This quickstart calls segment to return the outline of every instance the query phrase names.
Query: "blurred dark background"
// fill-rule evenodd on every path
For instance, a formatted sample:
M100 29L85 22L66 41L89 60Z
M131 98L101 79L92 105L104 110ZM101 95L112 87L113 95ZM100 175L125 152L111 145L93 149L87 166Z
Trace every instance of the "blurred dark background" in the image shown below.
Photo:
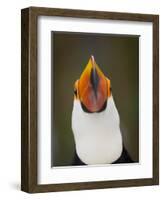
M75 145L71 125L71 118L73 103L73 90L74 82L79 78L87 63L91 55L94 55L96 62L104 73L111 81L113 95L120 117L121 127L124 143L130 155L135 162L139 162L139 36L121 35L76 33L60 32L52 32L52 108L52 166L64 166L71 165L74 157Z

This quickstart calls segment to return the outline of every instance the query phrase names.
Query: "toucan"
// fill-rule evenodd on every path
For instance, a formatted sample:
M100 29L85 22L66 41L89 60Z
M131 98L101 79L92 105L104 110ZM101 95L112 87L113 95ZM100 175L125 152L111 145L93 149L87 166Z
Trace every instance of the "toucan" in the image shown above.
M97 64L93 55L92 55L89 60L86 66L79 79L75 82L74 87L74 98L72 114L72 128L75 144L75 153L74 160L72 165L91 165L104 164L125 163L129 163L133 162L129 154L124 146L124 144L120 127L120 119L118 111L113 98L111 83L110 79L106 77Z

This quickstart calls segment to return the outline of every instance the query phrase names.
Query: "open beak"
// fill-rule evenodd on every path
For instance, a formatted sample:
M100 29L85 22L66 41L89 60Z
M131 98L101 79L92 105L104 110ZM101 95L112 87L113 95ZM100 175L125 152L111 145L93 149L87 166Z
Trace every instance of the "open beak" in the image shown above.
M108 95L108 80L98 66L95 61L94 57L92 55L88 63L79 80L78 84L79 94L79 98L83 107L84 107L90 112L98 112L103 108L106 103Z

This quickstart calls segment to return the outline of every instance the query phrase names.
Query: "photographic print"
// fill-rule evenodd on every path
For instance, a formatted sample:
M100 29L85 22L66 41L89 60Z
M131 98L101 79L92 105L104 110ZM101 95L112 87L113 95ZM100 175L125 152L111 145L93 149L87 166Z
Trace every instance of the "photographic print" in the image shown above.
M127 13L49 8L30 7L21 10L21 190L29 193L108 188L138 186L159 185L159 180L159 16L150 14Z
M134 163L139 161L139 35L119 35L58 32L52 32L52 70L53 74L52 81L52 122L52 166L90 165L103 164Z

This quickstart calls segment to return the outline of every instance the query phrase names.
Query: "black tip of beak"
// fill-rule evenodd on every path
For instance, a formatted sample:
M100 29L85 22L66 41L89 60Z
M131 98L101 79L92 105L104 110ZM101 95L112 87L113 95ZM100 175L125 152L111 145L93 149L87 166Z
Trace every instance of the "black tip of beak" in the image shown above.
M90 77L90 81L95 94L95 97L97 97L97 92L99 80L99 77L97 71L95 67L93 67L91 71Z

